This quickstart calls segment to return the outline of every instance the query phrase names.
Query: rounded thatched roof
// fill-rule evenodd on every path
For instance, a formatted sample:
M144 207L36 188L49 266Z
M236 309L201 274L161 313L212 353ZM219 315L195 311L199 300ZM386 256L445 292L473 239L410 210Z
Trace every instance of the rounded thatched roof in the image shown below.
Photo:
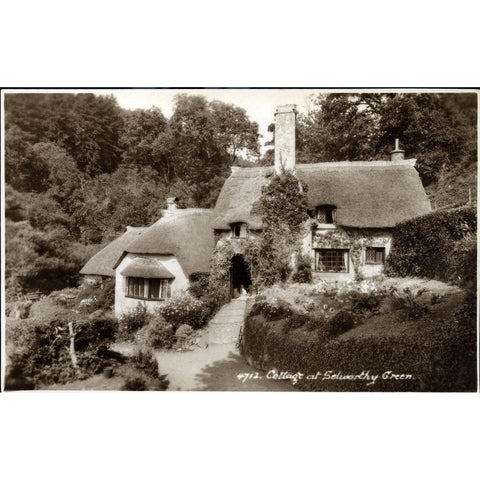
M115 272L114 267L130 243L138 237L147 227L127 227L127 231L119 237L111 242L91 258L84 266L81 270L79 274L88 275L97 275L115 277Z
M148 228L133 242L127 247L126 252L136 254L172 255L176 257L185 273L189 275L196 273L208 273L210 269L210 261L214 248L214 237L211 222L212 209L179 209L164 217Z
M136 258L120 272L122 276L130 277L151 278L172 279L176 277L166 268L153 258Z
M297 176L308 185L308 206L312 209L320 205L334 205L337 209L336 221L340 226L361 228L380 228L391 227L400 222L431 211L431 206L415 167L415 160L397 161L345 162L331 162L312 164L298 164L296 168ZM244 222L252 229L260 229L262 224L261 218L251 214L253 204L260 198L263 186L267 184L273 172L273 167L259 167L244 169L234 169L222 188L214 211L213 228L221 230L229 229L231 223Z

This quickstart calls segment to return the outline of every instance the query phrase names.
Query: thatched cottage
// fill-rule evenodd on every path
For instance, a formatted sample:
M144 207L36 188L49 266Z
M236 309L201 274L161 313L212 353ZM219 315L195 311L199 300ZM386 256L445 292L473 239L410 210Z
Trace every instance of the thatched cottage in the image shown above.
M215 231L216 241L234 241L238 238L261 235L262 221L253 208L270 178L285 169L294 172L308 187L308 212L311 218L302 243L304 255L310 257L314 277L330 281L339 281L351 279L356 275L367 277L381 273L391 247L392 229L397 223L431 211L431 206L415 167L416 159L404 159L404 151L400 149L397 141L390 160L380 161L330 162L311 164L295 164L295 105L279 106L276 113L275 140L275 162L273 167L244 168L232 167L232 172L222 188L214 210L212 226ZM232 264L232 289L238 288L240 282L248 282L248 268L241 260L241 253L238 249Z
M376 275L382 271L391 247L392 229L397 223L431 211L431 207L415 166L415 159L406 159L397 142L389 160L356 162L334 162L311 164L295 164L295 105L278 106L276 116L274 167L233 168L219 195L214 209L176 209L172 198L163 217L152 226L144 230L125 247L115 262L116 294L115 310L117 314L134 307L139 300L144 300L151 309L160 301L187 288L194 274L208 273L215 245L228 244L232 253L230 261L230 279L231 295L235 296L242 288L248 289L252 280L244 249L248 239L262 235L262 219L251 210L262 194L262 189L274 175L288 169L308 185L308 208L310 217L302 243L303 253L310 258L314 278L335 281L347 280L359 275L366 277ZM95 269L86 268L102 258L102 252L88 262L81 273L95 274Z
M214 248L214 240L211 225L211 209L177 209L175 199L171 199L169 208L159 220L145 230L125 248L115 265L115 310L116 314L131 310L140 302L144 301L149 310L153 310L158 303L187 289L192 279L197 275L208 274L210 269L210 261Z

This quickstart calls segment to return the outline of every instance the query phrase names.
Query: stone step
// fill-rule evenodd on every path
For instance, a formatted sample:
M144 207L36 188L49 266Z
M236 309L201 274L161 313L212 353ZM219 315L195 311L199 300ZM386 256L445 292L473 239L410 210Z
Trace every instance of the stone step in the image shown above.
M246 306L246 299L234 299L228 304L222 307L212 320L209 322L208 333L209 343L216 344L227 344L234 343L238 340L239 334L244 322L244 317Z

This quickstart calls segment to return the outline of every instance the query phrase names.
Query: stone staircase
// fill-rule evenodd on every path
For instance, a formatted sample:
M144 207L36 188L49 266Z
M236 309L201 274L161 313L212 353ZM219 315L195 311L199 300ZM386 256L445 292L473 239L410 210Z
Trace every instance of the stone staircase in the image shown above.
M217 313L214 318L210 321L208 329L208 338L210 344L226 344L235 343L238 339L240 330L243 325L247 298L245 297L240 297L236 299L233 299L227 304L222 307Z

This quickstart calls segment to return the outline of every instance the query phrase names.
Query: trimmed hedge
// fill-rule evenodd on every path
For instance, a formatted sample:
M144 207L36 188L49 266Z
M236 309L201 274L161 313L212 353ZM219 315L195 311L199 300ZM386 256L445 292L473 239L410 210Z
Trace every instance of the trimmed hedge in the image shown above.
M392 249L387 260L387 273L395 275L424 277L466 285L475 281L476 269L471 269L472 261L476 266L476 243L470 239L476 234L477 222L476 209L469 206L446 210L441 210L400 223L394 228L392 243Z
M342 336L330 338L303 329L293 330L282 325L288 321L269 322L260 314L249 315L246 319L243 334L242 352L248 361L260 369L267 371L273 369L295 373L300 372L305 375L314 375L320 372L320 378L315 380L302 378L296 386L303 390L314 391L477 391L476 360L476 322L474 296L472 299L456 312L454 322L451 318L426 321L418 335L396 335ZM367 385L367 381L321 380L322 376L328 371L344 375L357 374L364 372L380 376L373 385ZM412 379L381 379L382 374L389 372L412 375Z

